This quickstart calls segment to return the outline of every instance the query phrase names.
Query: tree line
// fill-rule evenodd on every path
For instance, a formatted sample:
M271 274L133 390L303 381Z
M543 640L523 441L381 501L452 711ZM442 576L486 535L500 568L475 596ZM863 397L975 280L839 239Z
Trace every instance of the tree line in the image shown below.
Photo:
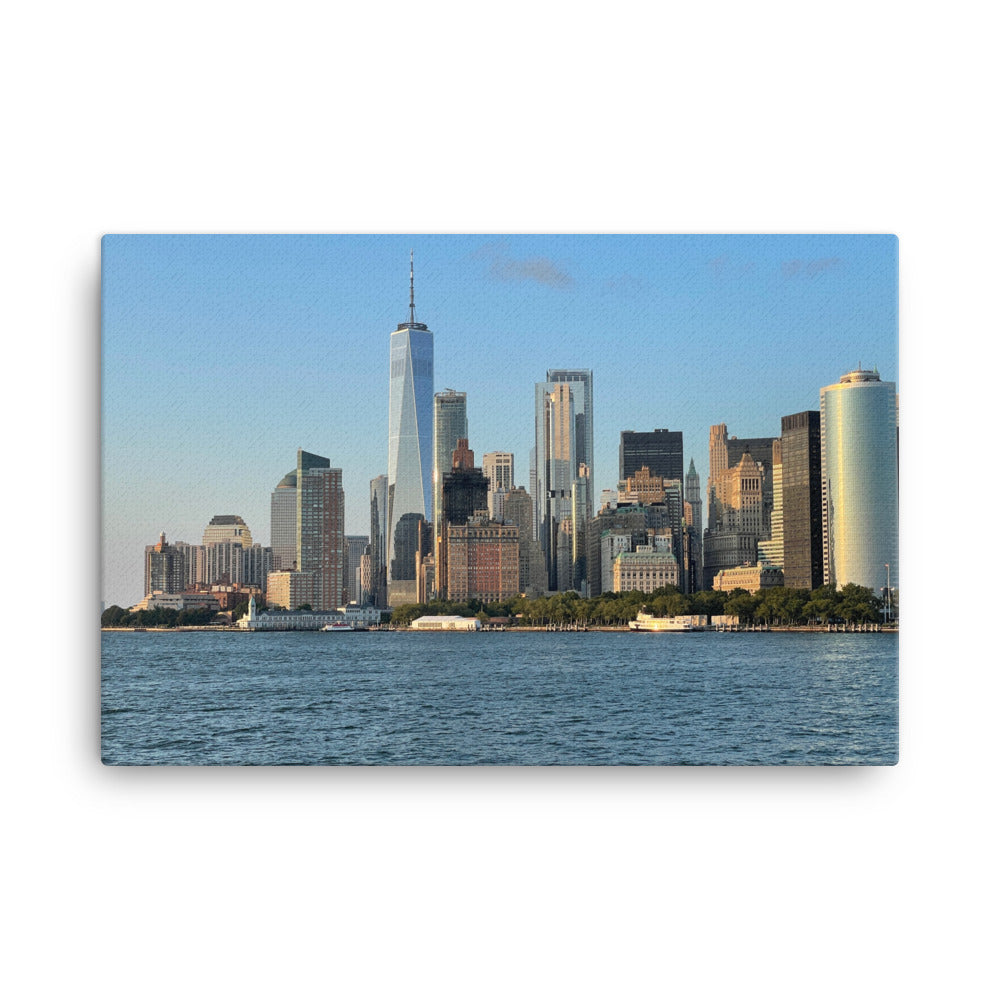
M214 610L205 608L182 610L158 607L134 611L129 611L114 604L101 613L101 627L144 628L172 628L182 626L210 625L219 613Z
M669 585L648 594L637 591L604 593L587 599L572 591L534 598L520 596L505 601L486 603L475 599L465 602L443 601L403 605L391 611L390 624L406 627L416 618L425 615L478 616L484 623L491 618L509 618L515 623L537 627L574 624L605 627L624 627L642 611L665 617L689 615L735 616L741 624L793 625L842 623L855 624L880 622L883 616L883 599L871 589L849 583L839 590L829 585L814 590L779 587L763 589L753 594L740 588L727 593L710 589L687 595ZM161 607L130 612L114 604L101 614L102 627L173 627L211 624L218 614L208 609L175 610ZM235 608L231 619L236 622L247 610L245 603ZM894 593L893 616L896 610Z
M405 626L421 615L450 615L477 616L485 622L490 618L517 618L520 624L535 626L574 624L609 627L624 627L642 611L665 617L689 615L734 616L743 624L794 625L840 623L874 623L882 620L883 600L871 589L848 583L840 591L830 584L814 590L781 587L769 588L752 593L740 588L727 593L711 589L686 595L670 585L647 594L639 591L606 593L587 599L572 591L534 598L520 597L501 602L485 603L475 600L463 603L443 601L404 605L392 611L391 624Z

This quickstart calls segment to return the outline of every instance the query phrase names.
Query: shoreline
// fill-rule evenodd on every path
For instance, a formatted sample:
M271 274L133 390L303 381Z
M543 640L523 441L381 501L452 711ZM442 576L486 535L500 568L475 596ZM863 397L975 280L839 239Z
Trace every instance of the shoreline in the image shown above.
M611 633L660 634L696 634L692 632L660 632L632 630L625 626L590 626L578 628L553 628L545 626L518 626L513 628L469 630L419 629L401 628L370 628L363 631L415 634L441 634L453 631L484 633L539 633L562 634L596 632ZM700 631L708 633L733 634L809 633L839 635L851 634L868 635L887 633L898 634L898 625L883 626L867 629L859 627L839 626L833 628L823 625L803 626L750 626L728 627L719 629L709 628ZM319 632L319 629L244 629L237 626L203 626L158 627L100 626L100 632L144 632L167 633L195 632L255 634L259 632Z

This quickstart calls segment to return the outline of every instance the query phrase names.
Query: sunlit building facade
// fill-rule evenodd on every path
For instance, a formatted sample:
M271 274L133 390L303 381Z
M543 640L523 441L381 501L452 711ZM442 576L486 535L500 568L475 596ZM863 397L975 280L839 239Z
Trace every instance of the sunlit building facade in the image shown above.
M392 545L396 536L396 527L401 518L411 513L425 519L433 516L433 372L434 352L433 335L426 325L416 321L413 290L413 267L411 254L410 287L410 316L408 321L399 324L390 338L388 497L387 541ZM397 562L395 553L388 554L389 605L393 605L392 568Z
M887 566L894 575L898 564L898 489L896 384L881 381L877 370L854 370L842 376L838 383L820 390L821 458L824 499L824 582L840 588L850 582L879 592L887 580Z

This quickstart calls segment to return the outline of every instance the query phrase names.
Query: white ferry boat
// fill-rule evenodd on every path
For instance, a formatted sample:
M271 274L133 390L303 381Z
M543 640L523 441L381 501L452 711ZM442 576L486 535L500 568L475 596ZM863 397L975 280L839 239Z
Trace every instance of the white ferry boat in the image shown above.
M352 623L345 621L339 621L326 624L321 627L318 631L325 632L337 632L356 631L355 627Z
M685 632L706 631L707 625L702 615L692 615L669 617L657 617L641 611L635 620L629 621L629 629L633 631L652 632Z

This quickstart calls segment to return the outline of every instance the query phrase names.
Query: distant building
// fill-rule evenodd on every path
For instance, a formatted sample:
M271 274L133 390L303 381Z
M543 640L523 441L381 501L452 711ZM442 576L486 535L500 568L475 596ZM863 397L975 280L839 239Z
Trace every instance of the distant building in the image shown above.
M328 624L341 624L346 623L362 628L366 628L379 623L380 616L378 609L353 605L327 611L293 610L258 610L255 601L251 600L247 613L237 624L240 628L252 631L316 631Z
M405 517L416 515L425 520L433 517L432 471L433 467L433 379L434 345L433 334L425 324L417 322L414 303L413 264L411 253L409 319L399 324L390 337L388 501L387 540L390 547L388 554L388 577L391 585L394 567L402 567L410 562L401 554L394 551L398 523ZM404 589L408 591L415 582L415 572L410 563ZM393 588L388 599L393 602Z
M448 570L447 599L454 601L480 600L484 602L499 602L519 595L519 534L517 526L500 524L490 520L484 511L482 516L470 519L466 524L448 524Z
M344 575L345 502L341 468L330 468L329 459L299 450L297 457L298 500L297 509L297 560L299 571L312 574L314 579L314 595L311 602L313 609L328 610L345 604Z
M787 587L813 590L823 586L823 513L821 415L819 411L806 411L782 417L781 426L782 481L781 492L784 580Z
M703 558L703 535L702 502L700 480L692 459L684 482L685 520L688 529L685 536L685 573L687 581L686 592L694 593L704 589Z
M432 527L419 513L407 513L397 521L393 546L394 557L390 568L389 607L398 607L403 604L416 603L418 599L418 570L424 557L430 554Z
M729 437L726 424L711 426L709 447L710 471L708 486L708 525L703 538L704 580L713 580L719 570L757 561L759 543L770 538L771 527L770 520L774 502L773 489L774 438L737 439Z
M479 631L483 625L478 618L466 618L454 615L428 615L416 618L409 626L413 630L436 631L446 630L459 631Z
M452 525L463 525L476 514L487 511L487 498L489 482L481 469L474 466L474 452L469 449L467 439L461 438L453 451L450 470L444 477L442 487L441 535L435 555L435 586L440 597L450 593L449 572L448 528Z
M878 372L858 369L843 375L838 383L820 389L822 480L826 492L824 516L824 582L841 588L849 582L878 591L886 585L887 575L898 566L898 504L897 401L894 383L881 382Z
M773 587L779 587L784 585L784 578L780 567L757 563L759 564L728 568L720 571L714 578L713 589L724 592L730 592L736 589L744 589L751 593L755 593L762 589Z
M434 394L434 414L433 437L434 458L433 477L433 527L434 537L433 552L437 560L444 537L442 523L444 478L452 469L454 452L460 440L468 440L467 403L467 393L448 389Z
M185 565L182 553L167 543L165 533L161 532L158 544L145 546L144 575L144 595L149 595L156 591L168 593L178 593L184 590L184 577Z
M297 479L296 471L294 469L283 477L271 494L271 547L273 555L273 565L275 569L288 570L296 569Z
M130 611L147 610L155 608L161 608L180 611L205 609L217 612L221 610L221 604L218 595L206 593L166 593L158 591L154 591L137 604L129 609Z
M384 474L370 480L370 512L371 538L370 583L369 587L370 601L375 607L388 608L387 575L388 542L387 537L388 478Z
M770 535L758 541L758 561L768 563L783 569L785 552L784 537L784 501L783 480L782 439L778 438L773 442L772 455L772 495L773 499L770 518Z
M362 598L361 571L361 559L369 545L369 536L345 535L345 544L344 589L348 601L359 604L363 603Z
M272 607L295 610L306 604L313 608L314 592L314 581L312 573L289 570L281 570L270 573L267 579L267 601Z
M655 536L653 544L638 545L634 551L621 551L614 558L612 566L612 589L616 592L639 591L649 593L666 586L680 587L680 566L672 551L671 540L668 535L663 537Z
M678 431L672 432L666 429L657 429L650 432L621 431L619 457L619 480L623 481L636 474L644 466L651 475L670 480L679 480L684 476L683 453L683 433Z
M514 483L513 472L513 454L508 452L498 452L484 453L482 469L489 482L489 489L487 497L487 508L492 519L503 522L504 518L504 505L506 496L513 488Z
M532 495L535 502L536 531L546 563L549 589L555 591L582 590L586 583L586 527L593 510L594 453L593 440L593 377L590 369L549 369L546 382L535 384L535 446L533 450Z
M539 543L532 535L532 502L530 496L523 486L513 488L506 496L504 503L504 522L518 527L519 551L519 592L545 591L547 583L543 557Z
M243 518L237 515L216 515L211 520L203 533L202 544L206 546L227 542L238 542L245 548L249 548L253 544L250 531Z
M613 560L618 551L633 551L637 546L651 544L651 538L660 535L670 536L672 550L674 546L673 524L676 516L674 510L666 504L634 505L629 504L615 507L607 506L602 508L589 524L587 533L588 567L592 594L614 591L613 572ZM608 542L608 534L619 538L614 544Z

